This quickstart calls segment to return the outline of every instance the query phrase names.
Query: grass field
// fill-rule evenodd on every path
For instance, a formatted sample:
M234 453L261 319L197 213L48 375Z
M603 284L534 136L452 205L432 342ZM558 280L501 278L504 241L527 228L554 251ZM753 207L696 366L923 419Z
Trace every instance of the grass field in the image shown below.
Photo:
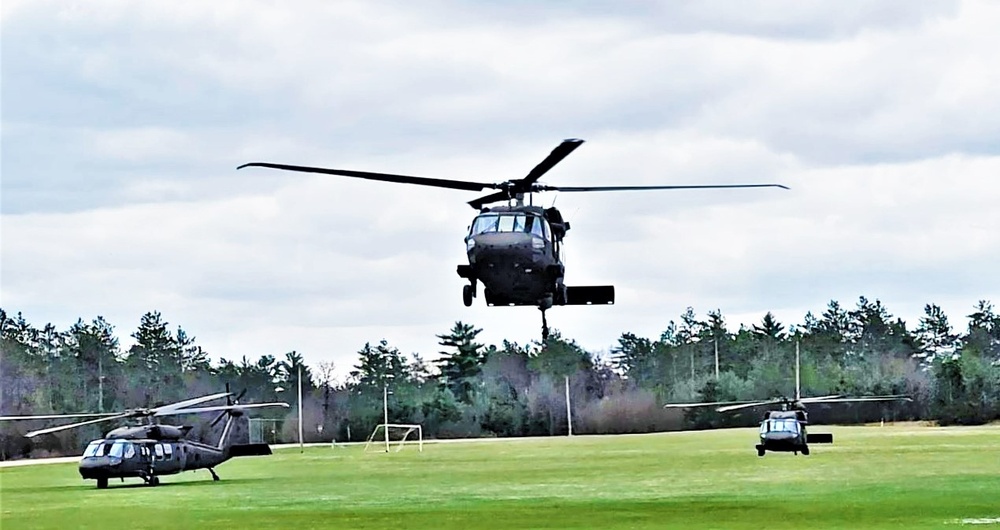
M35 465L0 469L0 526L5 530L25 528L555 528L751 528L756 530L786 528L953 528L979 524L1000 529L1000 501L1000 426L965 428L934 428L909 425L888 427L815 427L816 432L833 431L836 444L816 447L810 457L775 453L758 459L753 448L756 430L746 429L642 435L427 444L422 454L409 447L398 453L364 453L360 446L281 449L274 456L235 459L217 468L223 481L214 483L206 471L164 477L159 488L144 487L136 479L101 491L79 478L74 464Z

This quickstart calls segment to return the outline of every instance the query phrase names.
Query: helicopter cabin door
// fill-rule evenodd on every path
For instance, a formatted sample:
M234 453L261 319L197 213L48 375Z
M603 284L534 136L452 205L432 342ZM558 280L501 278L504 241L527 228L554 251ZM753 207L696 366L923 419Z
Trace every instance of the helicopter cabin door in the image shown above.
M169 442L158 442L149 445L153 462L153 468L156 474L168 474L180 472L182 468L181 456L177 450L178 448L173 444Z

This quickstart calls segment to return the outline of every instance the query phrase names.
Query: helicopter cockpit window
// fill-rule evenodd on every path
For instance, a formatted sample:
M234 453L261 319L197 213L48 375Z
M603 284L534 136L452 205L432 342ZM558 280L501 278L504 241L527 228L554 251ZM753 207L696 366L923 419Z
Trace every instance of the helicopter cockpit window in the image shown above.
M543 239L549 239L548 225L542 217L520 213L513 214L489 214L481 215L475 219L471 229L471 235L473 236L485 233L499 232L514 233L512 232L529 233Z
M524 215L503 215L499 217L498 231L503 232L523 232L524 228Z
M769 420L767 423L767 428L769 432L783 432L798 433L798 423L793 420L783 420L779 419L777 420Z
M83 457L89 457L98 456L98 452L101 448L102 440L97 440L89 443L83 454Z
M489 232L496 232L499 219L499 215L481 215L475 219L471 231L471 235L476 235Z
M548 225L542 217L536 216L528 216L526 219L526 224L525 231L530 233L537 237L547 240L549 239Z
M109 456L121 458L124 454L126 445L132 445L128 442L118 441L112 445L108 455Z
M115 444L114 442L110 441L99 440L90 443L87 448L83 456L106 456L113 455L112 450Z

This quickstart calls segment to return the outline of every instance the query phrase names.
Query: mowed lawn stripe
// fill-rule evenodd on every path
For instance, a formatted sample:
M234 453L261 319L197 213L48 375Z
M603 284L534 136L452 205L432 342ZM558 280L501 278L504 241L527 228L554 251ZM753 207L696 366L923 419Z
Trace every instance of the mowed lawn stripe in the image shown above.
M938 528L968 518L1000 518L1000 426L946 429L922 427L817 427L813 430L834 432L836 444L816 447L810 457L774 453L758 459L753 448L755 430L743 429L627 436L596 436L469 443L426 444L423 454L409 447L398 453L364 453L360 446L283 449L270 457L236 459L216 469L224 480L214 483L204 471L164 477L160 487L144 487L134 480L100 491L78 477L74 465L25 466L0 470L0 520L4 529L74 527L108 528L109 524L137 528L215 527L386 528Z

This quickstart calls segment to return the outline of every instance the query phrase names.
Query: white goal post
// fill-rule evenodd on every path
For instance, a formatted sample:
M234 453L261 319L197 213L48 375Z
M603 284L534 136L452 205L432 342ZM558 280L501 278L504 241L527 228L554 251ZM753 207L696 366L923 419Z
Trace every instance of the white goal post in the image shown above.
M387 424L383 423L377 425L369 437L365 446L365 452L369 452L370 448L373 444L382 444L384 440L384 452L389 452L391 445L396 445L396 452L400 451L407 441L414 442L409 438L412 433L416 432L418 447L420 452L422 452L423 441L422 432L422 426L418 424ZM378 440L374 439L381 429L384 435ZM401 434L395 434L401 431Z

